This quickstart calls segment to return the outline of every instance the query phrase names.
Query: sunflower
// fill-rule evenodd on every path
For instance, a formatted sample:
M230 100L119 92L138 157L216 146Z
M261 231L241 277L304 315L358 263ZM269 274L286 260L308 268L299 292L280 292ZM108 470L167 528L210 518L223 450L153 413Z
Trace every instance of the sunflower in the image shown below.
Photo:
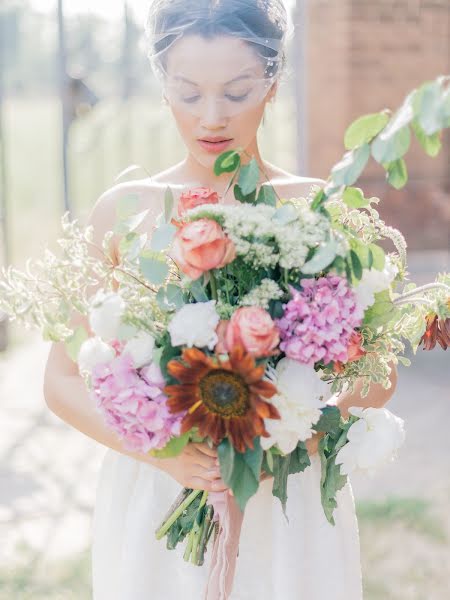
M263 399L272 397L277 391L276 387L268 381L262 379L265 371L265 365L256 366L254 357L245 351L242 345L237 345L229 353L228 360L222 360L217 357L210 357L197 348L188 348L183 350L181 359L185 364L175 359L169 361L167 368L170 375L179 380L180 384L168 385L163 390L168 396L168 407L172 413L187 411L183 419L181 429L182 434L197 426L201 436L208 436L218 445L223 438L228 437L236 450L243 453L247 447L254 449L254 438L258 436L269 437L264 424L264 418L279 419L280 415L276 407Z

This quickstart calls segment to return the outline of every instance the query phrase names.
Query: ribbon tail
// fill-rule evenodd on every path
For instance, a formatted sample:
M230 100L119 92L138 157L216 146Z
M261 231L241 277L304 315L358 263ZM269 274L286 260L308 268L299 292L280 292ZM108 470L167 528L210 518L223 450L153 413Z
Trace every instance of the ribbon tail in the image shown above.
M239 547L239 543L244 514L240 509L235 498L225 491L223 492L213 492L208 494L208 503L214 506L214 514L218 516L220 528L213 547L210 570L205 595L205 600L228 600L232 590Z

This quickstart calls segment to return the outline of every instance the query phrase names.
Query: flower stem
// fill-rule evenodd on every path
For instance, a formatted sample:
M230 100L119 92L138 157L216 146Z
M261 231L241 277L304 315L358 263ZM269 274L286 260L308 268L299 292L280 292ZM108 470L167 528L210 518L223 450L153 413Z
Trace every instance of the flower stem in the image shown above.
M418 287L414 289L404 293L394 300L394 304L398 303L407 298L413 297L426 291L437 289L441 289L445 290L450 293L450 287L443 283L437 282L433 283L427 284L426 285Z
M173 524L179 517L183 512L202 491L197 489L192 491L189 495L179 506L172 514L171 516L165 523L156 533L156 539L161 540Z
M217 285L213 270L212 272L211 270L210 273L210 278L211 294L213 299L218 300L217 289Z

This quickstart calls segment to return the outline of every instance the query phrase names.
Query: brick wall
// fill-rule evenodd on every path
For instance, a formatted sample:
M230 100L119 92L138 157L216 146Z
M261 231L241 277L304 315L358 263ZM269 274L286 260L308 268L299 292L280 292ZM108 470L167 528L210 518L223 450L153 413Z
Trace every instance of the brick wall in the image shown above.
M315 176L325 177L344 152L343 139L346 128L357 116L387 108L396 109L409 91L426 81L443 74L450 74L450 0L308 0L307 54L308 84L308 123L309 173ZM443 147L439 156L433 159L425 154L414 138L406 158L410 178L405 189L398 191L385 184L384 170L372 159L359 183L368 196L378 195L382 201L380 211L385 221L403 230L411 249L434 248L448 248L450 237L450 130L445 130L443 137Z

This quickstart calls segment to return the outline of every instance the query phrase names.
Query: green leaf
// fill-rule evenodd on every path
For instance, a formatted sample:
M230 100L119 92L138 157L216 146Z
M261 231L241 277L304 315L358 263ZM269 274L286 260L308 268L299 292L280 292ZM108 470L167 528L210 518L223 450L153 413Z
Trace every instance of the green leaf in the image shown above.
M363 272L363 269L362 264L359 258L357 253L353 250L351 250L350 253L352 268L356 280L361 280Z
M289 466L289 474L293 474L301 472L305 470L311 463L309 455L306 446L303 442L299 442L295 450L291 453L290 457Z
M293 204L288 202L284 204L273 213L272 219L281 225L286 225L298 219L299 214L296 208Z
M323 432L330 433L334 435L339 432L341 415L339 408L335 406L326 406L321 409L322 414L318 422L313 427L315 431L319 432Z
M371 147L373 157L379 164L389 163L393 162L405 155L409 148L411 140L411 133L408 125L394 132L388 127L373 141Z
M247 448L245 454L235 451L228 439L224 439L218 447L218 454L220 465L222 478L226 485L232 488L235 499L243 512L248 501L256 492L259 486L263 456L263 451L261 447L259 438L254 438L254 450Z
M357 238L352 238L350 242L351 249L356 253L362 265L363 269L370 269L373 263L373 255L370 249L370 247L361 240Z
M237 169L241 162L240 156L238 150L232 150L221 154L215 162L214 167L214 173L218 176L226 172L232 172Z
M122 221L137 213L139 209L140 198L138 194L130 194L123 197L119 198L116 208L116 216L118 220Z
M387 174L387 182L391 185L396 189L400 189L404 187L408 180L408 175L406 163L403 158L395 161L389 164Z
M337 254L338 248L339 246L337 241L333 238L328 241L319 245L311 259L305 263L301 269L302 273L309 274L313 274L318 273L330 265L334 260Z
M445 104L445 98L441 84L437 80L423 83L419 89L414 100L414 108L417 119L425 134L430 136L436 133L445 127L445 115L446 111Z
M384 270L386 257L383 248L375 244L370 244L369 248L372 253L373 259L373 268L380 271Z
M164 255L157 256L154 252L152 255L144 254L140 256L139 260L141 272L148 281L156 285L161 285L164 283L169 272L169 267L166 262Z
M181 348L171 346L169 333L167 334L166 343L162 347L160 362L160 367L165 380L169 383L173 382L177 382L176 378L172 377L167 370L167 364L173 359L180 357L181 353Z
M289 468L291 457L291 455L284 456L276 455L272 457L274 462L273 471L273 476L274 478L272 492L274 496L279 498L282 505L283 512L287 520L288 520L286 512L287 498L287 487L289 472Z
M334 193L335 189L338 189L342 186L334 186L334 188L331 183L327 184L326 188L323 188L318 191L311 204L311 211L318 212L323 204L330 195Z
M164 224L159 227L152 232L151 243L151 249L157 252L163 251L168 248L171 244L175 235L177 229L173 224L167 223L169 224Z
M81 347L83 343L87 340L89 336L86 330L83 326L78 326L74 331L71 337L65 341L65 345L67 353L73 362L77 362L78 355Z
M390 290L385 290L375 294L375 303L367 309L364 319L364 325L374 328L386 325L395 319L400 315L400 311L393 303L391 299Z
M191 283L188 287L189 292L190 291L196 302L208 302L209 298L205 290L205 287L203 283L201 277Z
M337 186L345 185L348 186L352 185L359 177L364 169L370 157L370 147L368 144L364 144L346 153L340 162L333 167L331 172L333 184Z
M184 298L183 291L180 287L174 284L168 284L165 288L161 287L158 291L156 298L158 304L163 311L169 311L178 310L182 308L186 303Z
M353 149L363 144L368 143L386 126L390 118L387 111L382 111L382 112L365 115L358 118L350 125L346 131L344 139L344 144L346 149L349 150Z
M240 202L250 204L255 204L256 200L256 190L247 195L244 194L241 189L239 185L240 184L235 184L233 189L235 198Z
M190 437L190 432L186 432L186 433L178 437L172 437L163 449L157 450L151 450L149 454L157 458L161 459L174 457L179 455L182 451L189 441Z
M441 132L439 131L431 135L427 135L423 129L418 121L414 120L412 123L412 127L417 139L422 147L425 151L428 156L432 157L436 157L439 153L442 147Z
M369 206L369 202L364 196L362 189L353 187L347 187L344 192L343 196L343 200L346 205L350 208L354 209L358 209Z
M119 255L131 261L135 260L145 245L147 241L147 234L140 235L134 232L130 232L125 236L120 238L119 247Z
M172 215L174 204L174 196L171 188L168 186L165 193L165 200L164 198L165 206L164 215L165 221L166 223L170 223L170 222Z
M325 470L325 477L323 482L321 485L321 499L325 515L330 524L335 525L333 514L334 510L337 506L336 495L338 491L344 487L347 482L347 476L340 473L340 465L335 465L336 456L333 456L327 460L323 466Z
M258 164L256 160L253 157L248 164L241 167L239 179L239 186L242 192L245 196L255 191L259 180L260 172Z
M277 197L275 191L272 186L266 185L261 185L256 202L258 204L263 204L275 207L277 203Z
M126 234L132 232L140 226L143 222L149 213L149 209L146 209L145 211L129 217L116 223L114 230L115 234Z

